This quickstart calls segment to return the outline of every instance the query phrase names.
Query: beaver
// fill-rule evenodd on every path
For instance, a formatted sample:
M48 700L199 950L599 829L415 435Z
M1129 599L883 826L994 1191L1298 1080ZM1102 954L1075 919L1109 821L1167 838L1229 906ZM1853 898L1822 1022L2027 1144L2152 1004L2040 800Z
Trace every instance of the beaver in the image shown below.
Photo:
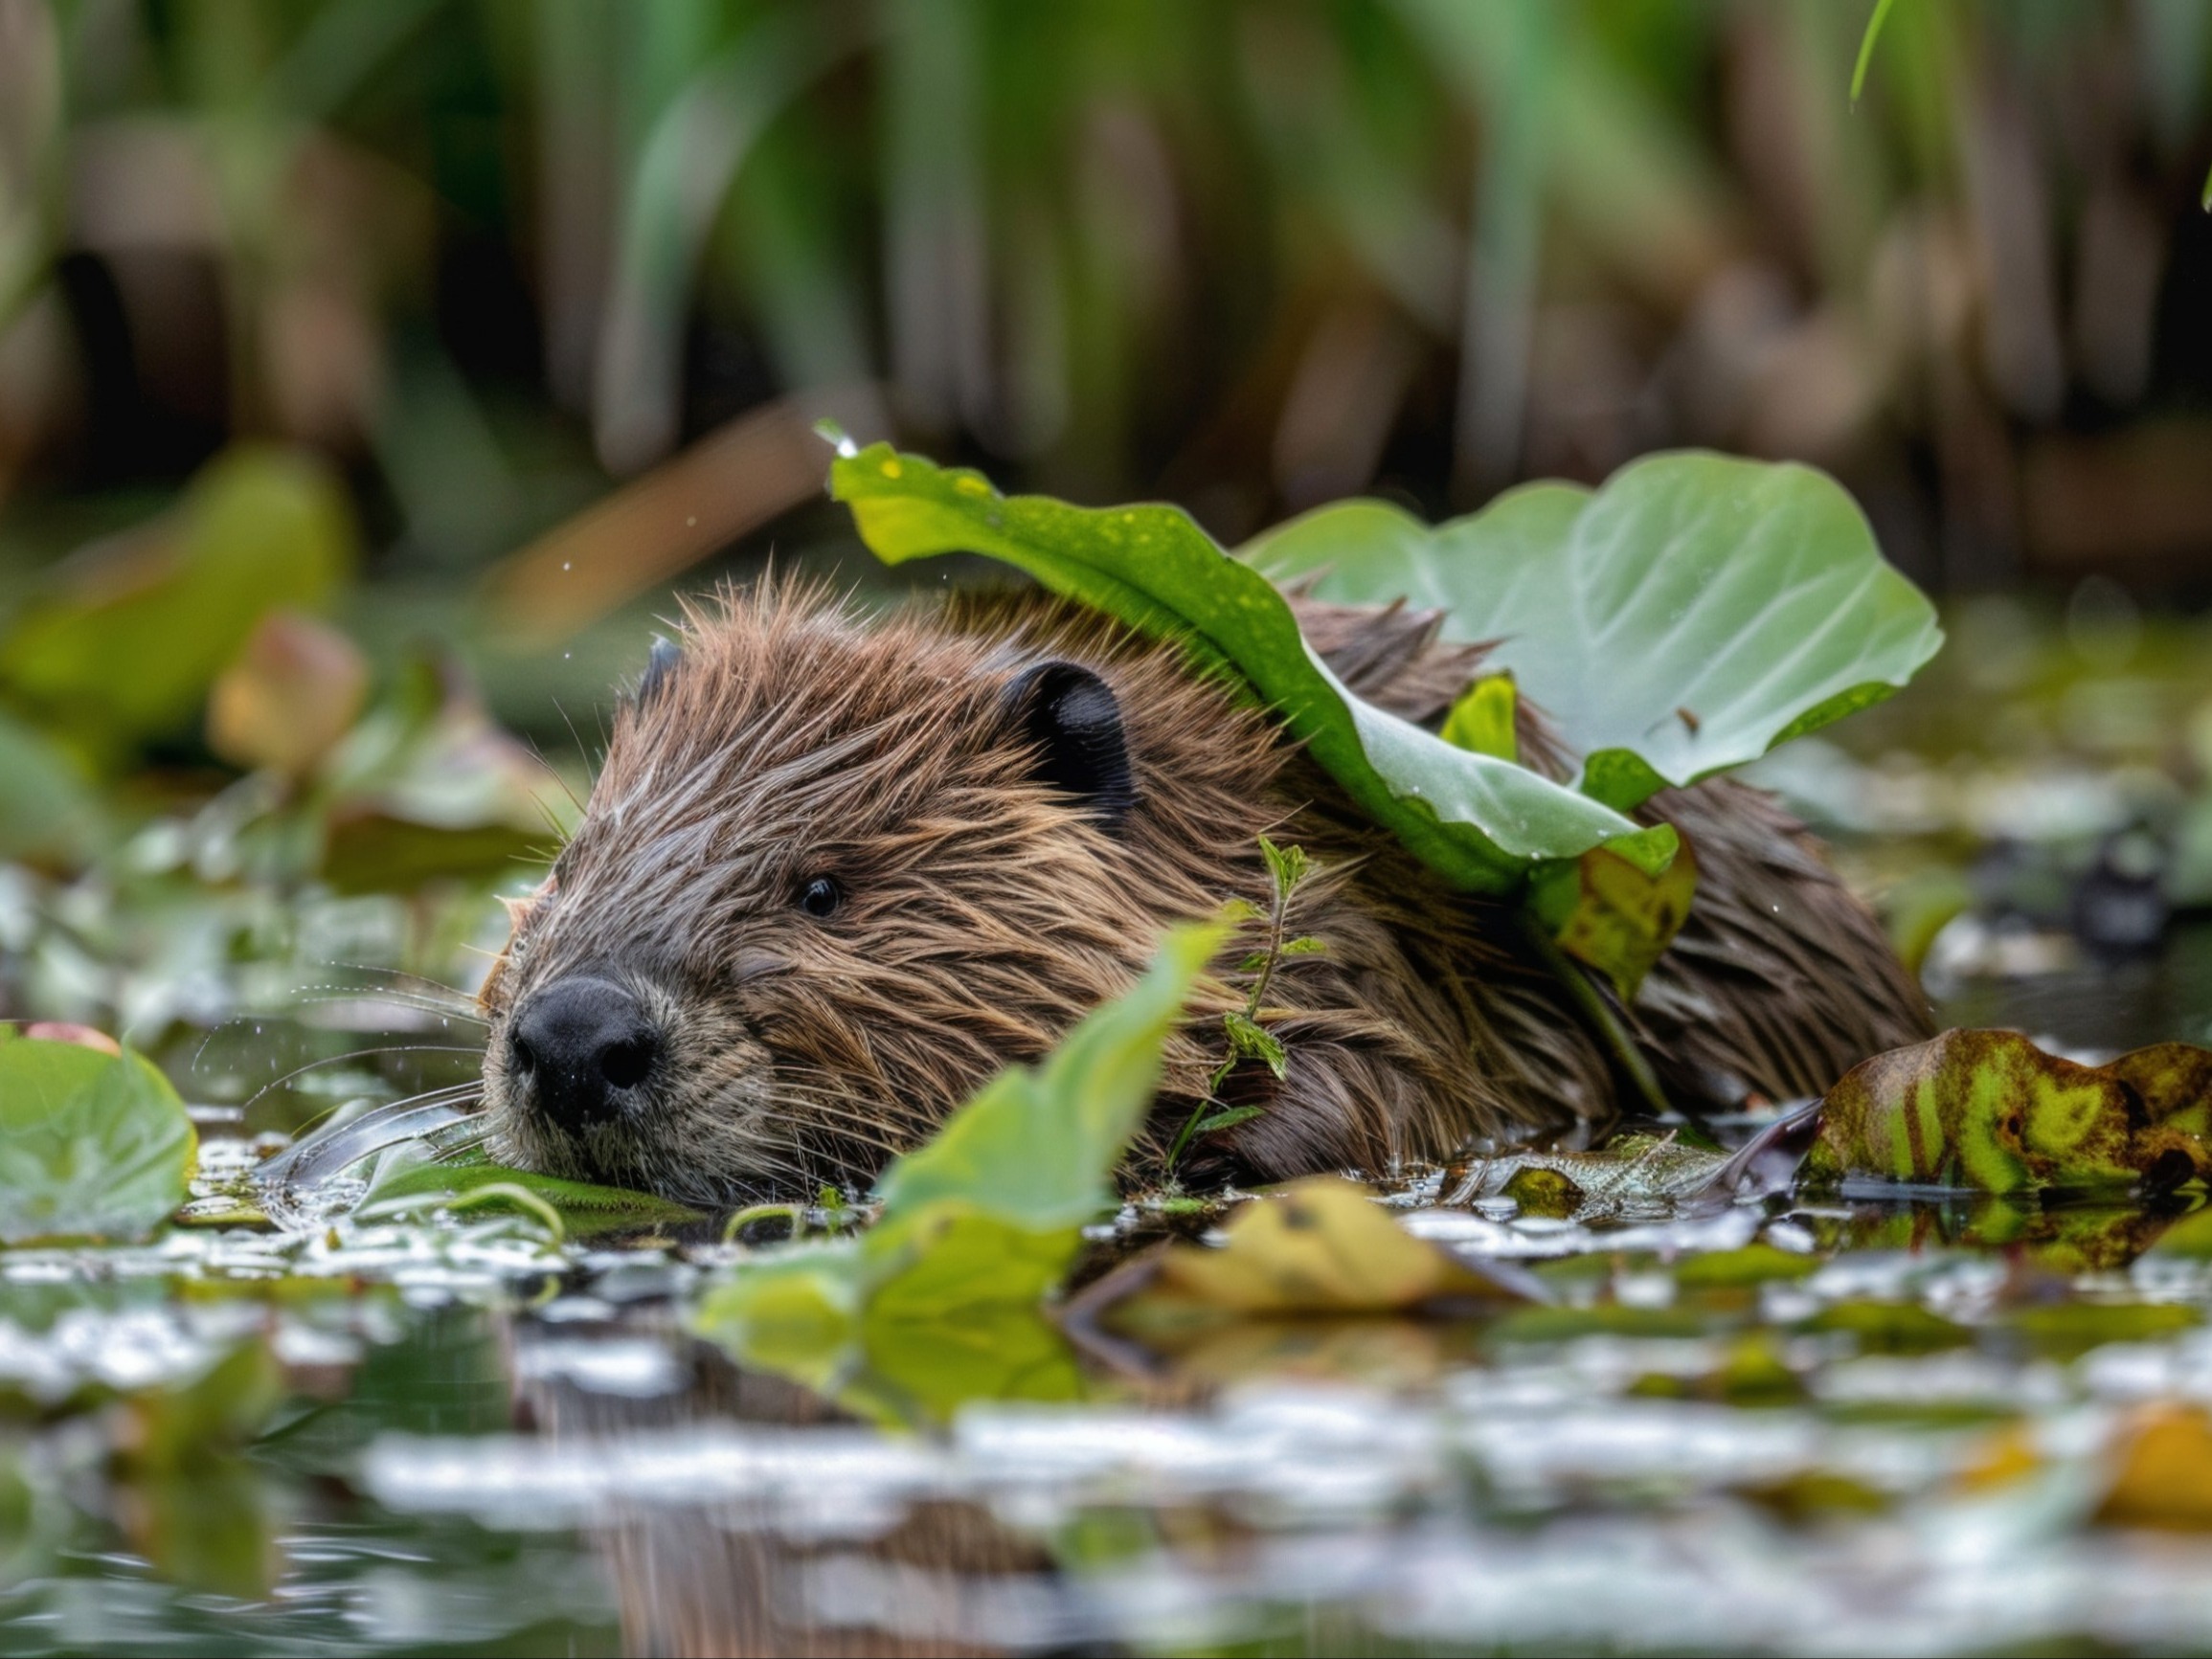
M1262 1110L1195 1143L1176 1174L1188 1183L1258 1182L1326 1170L1381 1171L1472 1145L1591 1136L1634 1100L1614 1058L1526 932L1518 905L1453 890L1361 814L1265 709L1174 640L1139 637L1097 614L1036 593L950 595L869 618L814 586L780 579L689 604L623 703L580 823L538 892L513 904L512 936L485 983L486 1120L495 1155L552 1174L639 1187L707 1207L868 1182L1001 1068L1047 1052L1078 1019L1133 984L1167 925L1271 893L1259 837L1303 848L1316 870L1297 891L1292 925L1323 948L1279 960L1260 1020L1288 1051L1283 1072L1239 1064L1213 1099ZM1927 1036L1929 1009L1868 911L1842 886L1806 829L1760 791L1717 779L1653 798L1642 818L1672 822L1694 850L1701 881L1689 920L1620 1020L1673 1099L1721 1107L1817 1094L1863 1056ZM1443 640L1437 613L1335 605L1292 595L1308 640L1356 693L1432 727L1482 668L1486 648ZM1200 983L1128 1173L1152 1176L1225 1055L1220 1012L1244 1005L1249 930ZM1557 777L1571 764L1538 708L1520 711L1523 758Z

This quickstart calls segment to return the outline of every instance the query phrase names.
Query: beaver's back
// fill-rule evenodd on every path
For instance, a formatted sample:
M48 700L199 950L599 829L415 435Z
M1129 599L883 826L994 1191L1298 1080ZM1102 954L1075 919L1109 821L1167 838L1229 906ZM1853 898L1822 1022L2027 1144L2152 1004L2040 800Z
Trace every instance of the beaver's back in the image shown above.
M873 1177L1005 1065L1039 1059L1086 1013L1134 984L1168 925L1271 892L1259 838L1298 844L1315 863L1290 921L1324 948L1280 959L1258 1017L1288 1051L1282 1074L1248 1061L1210 1090L1227 1047L1220 1016L1246 1004L1258 931L1249 925L1198 985L1133 1162L1155 1170L1179 1128L1208 1101L1259 1110L1202 1142L1184 1178L1264 1178L1446 1155L1463 1144L1593 1132L1622 1110L1623 1080L1515 905L1455 892L1360 812L1264 711L1167 643L1036 594L920 604L865 618L805 587L775 585L697 611L621 711L582 822L486 983L486 1108L499 1155L555 1174L644 1186L704 1205ZM1659 1074L1682 1096L1721 1105L1816 1092L1862 1056L1921 1036L1925 1011L1870 917L1827 869L1811 839L1762 795L1718 782L1653 801L1694 847L1702 878L1691 918L1629 1013ZM1438 641L1435 617L1298 600L1306 636L1358 693L1414 721L1435 722L1480 669L1481 649ZM1522 709L1522 754L1558 776L1570 765L1537 710Z
M1283 962L1263 1017L1290 1049L1289 1074L1277 1083L1253 1065L1240 1068L1225 1092L1230 1104L1262 1106L1260 1115L1217 1138L1208 1154L1228 1177L1269 1178L1348 1166L1374 1170L1400 1156L1443 1156L1467 1141L1591 1136L1640 1099L1528 937L1518 907L1450 891L1389 835L1368 823L1326 775L1282 738L1272 774L1237 754L1246 789L1184 799L1175 779L1222 769L1221 744L1250 745L1253 728L1227 720L1217 727L1177 725L1160 735L1188 752L1153 756L1148 786L1160 805L1213 846L1250 846L1259 833L1299 844L1329 872L1294 922L1328 946L1326 953ZM1675 823L1695 852L1700 877L1690 918L1622 1018L1671 1095L1704 1110L1817 1094L1862 1057L1928 1035L1928 1007L1867 908L1838 880L1810 833L1765 793L1724 778L1656 796L1637 816ZM1483 668L1487 647L1442 640L1435 612L1335 605L1292 594L1302 630L1335 673L1367 701L1433 729ZM1117 660L1154 665L1174 648L1127 639L1091 617L1033 595L956 599L947 619L985 637L1026 636L1044 649L1084 656L1113 681ZM1558 779L1576 764L1539 708L1522 704L1517 736L1523 761ZM1171 1065L1170 1099L1156 1121L1152 1151L1187 1110L1188 1076ZM1251 864L1216 873L1223 895L1262 896L1265 883Z

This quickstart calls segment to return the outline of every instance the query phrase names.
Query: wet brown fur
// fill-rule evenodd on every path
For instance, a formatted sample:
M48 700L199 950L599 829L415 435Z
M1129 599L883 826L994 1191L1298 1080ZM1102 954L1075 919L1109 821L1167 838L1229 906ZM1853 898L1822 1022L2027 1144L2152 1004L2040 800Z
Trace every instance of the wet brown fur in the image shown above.
M869 1177L1006 1063L1039 1057L1082 1015L1130 985L1166 924L1268 893L1257 836L1300 844L1318 865L1292 920L1327 951L1283 959L1261 1018L1290 1052L1285 1080L1243 1065L1223 1092L1264 1112L1203 1143L1196 1178L1265 1178L1445 1155L1467 1142L1583 1133L1614 1118L1622 1101L1611 1064L1500 904L1452 892L1354 810L1265 713L1192 668L1179 646L1138 639L1094 615L1032 595L963 597L866 620L806 588L779 584L688 615L682 661L649 695L623 706L584 821L543 893L519 908L513 939L483 993L493 1027L485 1075L497 1152L537 1168L653 1188L708 1204ZM1836 882L1805 831L1756 791L1714 782L1654 802L1695 846L1702 882L1692 919L1636 1003L1637 1028L1668 1087L1711 1102L1815 1093L1864 1054L1922 1036L1927 1010L1864 909ZM505 1065L506 1016L530 990L577 969L617 976L655 1010L668 1039L649 1111L579 1136L551 1129L522 1105ZM1024 668L1050 660L1083 663L1116 692L1136 768L1137 805L1115 830L1032 776L1036 755L1004 707L1005 687ZM1298 600L1309 638L1355 689L1414 720L1435 720L1480 665L1481 648L1439 643L1434 616ZM1155 1162L1220 1059L1218 1012L1243 1002L1245 938L1228 952L1169 1054L1160 1102L1136 1161ZM835 878L846 897L826 920L803 914L795 896L817 874ZM1523 721L1524 754L1558 773L1567 761L1533 711Z

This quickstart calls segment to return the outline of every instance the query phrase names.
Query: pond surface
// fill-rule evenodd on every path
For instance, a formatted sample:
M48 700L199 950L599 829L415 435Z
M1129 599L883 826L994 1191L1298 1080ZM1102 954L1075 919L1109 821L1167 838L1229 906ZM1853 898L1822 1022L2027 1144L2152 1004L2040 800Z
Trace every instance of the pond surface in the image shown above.
M1595 1226L1438 1203L1434 1177L1399 1193L1411 1229L1484 1258L1515 1258L1546 1281L1551 1303L1472 1318L1235 1321L1141 1347L1038 1330L1053 1356L1010 1390L887 1428L781 1379L744 1371L682 1326L687 1292L736 1247L703 1239L560 1245L527 1216L382 1226L345 1222L291 1234L209 1224L143 1247L0 1254L0 1390L12 1421L0 1471L0 1651L508 1652L1786 1650L1988 1650L2053 1641L2111 1649L2201 1648L2212 1608L2212 1264L2200 1229L2130 1211L2013 1212L1995 1205L1807 1206L1783 1199ZM205 1109L209 1189L254 1155L237 1109ZM328 1046L329 1031L261 1025L262 1045ZM410 1088L457 1056L388 1060ZM2204 949L2191 932L2169 954L2178 974Z
M709 1236L559 1242L531 1216L470 1213L430 1225L327 1218L280 1233L230 1212L240 1175L315 1113L465 1083L474 1069L467 1025L343 974L264 1020L218 1019L222 996L192 1000L222 953L189 927L101 996L194 1033L161 1055L201 1118L203 1199L186 1225L143 1247L0 1251L0 1652L1219 1652L2203 1650L2212 1631L2212 1236L2200 1215L1768 1199L1685 1214L1659 1204L1600 1226L1528 1215L1496 1199L1453 1206L1443 1171L1399 1181L1392 1199L1415 1233L1535 1273L1548 1300L1458 1318L1228 1320L1131 1338L1082 1321L988 1334L1026 1362L982 1371L968 1349L911 1357L936 1380L905 1401L743 1370L685 1324L698 1285L740 1249ZM1983 686L2015 712L2001 767L1940 746L1892 752L1883 729L1780 779L1842 835L1846 866L1904 908L1916 889L1956 889L1927 959L1949 1019L2021 1027L2073 1051L2212 1036L2212 928L2183 915L2153 949L2123 950L2070 922L2114 838L2150 813L2168 859L2187 856L2197 775L2178 765L2149 787L2140 751L2187 727L2173 687L2201 685L2202 652L2081 714L2075 684ZM34 903L0 889L28 1000L65 1011L115 941L88 922L34 938ZM406 960L366 910L337 905L300 925L319 958ZM1912 720L1941 737L1932 710L1971 704L1939 682Z

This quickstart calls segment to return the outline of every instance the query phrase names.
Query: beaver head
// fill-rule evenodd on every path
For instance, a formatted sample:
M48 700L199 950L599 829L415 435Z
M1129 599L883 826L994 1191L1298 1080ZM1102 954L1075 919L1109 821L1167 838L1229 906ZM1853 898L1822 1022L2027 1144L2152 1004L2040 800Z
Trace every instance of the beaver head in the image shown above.
M959 628L942 610L869 622L808 591L783 588L691 612L623 704L581 823L539 892L518 906L511 940L482 993L491 1028L485 1076L494 1148L505 1158L553 1173L649 1188L707 1204L866 1176L913 1144L1004 1064L1043 1054L1082 1015L1134 982L1165 923L1264 889L1243 825L1266 796L1274 744L1268 724L1161 654L1036 608L987 628ZM1189 1073L1204 1064L1193 1047L1170 1058Z

